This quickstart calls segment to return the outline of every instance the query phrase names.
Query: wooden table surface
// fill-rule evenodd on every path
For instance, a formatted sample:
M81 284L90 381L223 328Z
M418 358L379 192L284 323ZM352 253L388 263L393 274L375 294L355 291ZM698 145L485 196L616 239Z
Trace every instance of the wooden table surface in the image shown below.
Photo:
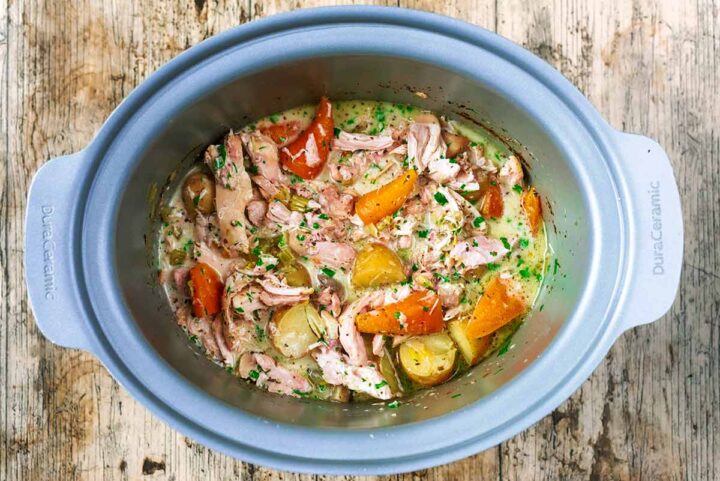
M535 426L495 448L447 466L395 477L400 480L558 480L562 479L623 480L720 480L720 253L716 241L720 219L720 4L718 0L677 1L673 0L457 0L441 1L399 0L399 5L449 14L502 34L546 59L580 88L613 126L657 138L671 157L683 201L686 242L681 289L672 311L659 321L624 334L588 381L569 400ZM284 473L239 462L197 444L162 423L131 398L91 355L55 347L41 337L28 307L22 262L24 205L31 176L47 159L83 148L117 104L157 67L201 40L243 22L303 6L327 5L334 2L274 0L0 0L0 297L0 480L303 480L328 478Z

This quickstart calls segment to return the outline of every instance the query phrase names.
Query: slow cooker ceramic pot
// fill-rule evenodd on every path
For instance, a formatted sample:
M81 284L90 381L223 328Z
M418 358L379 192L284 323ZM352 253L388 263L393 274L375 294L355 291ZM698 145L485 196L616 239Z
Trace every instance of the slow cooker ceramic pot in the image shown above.
M36 173L29 195L26 223L25 260L29 295L39 328L52 343L93 353L133 396L176 429L213 448L246 461L294 471L334 473L392 473L429 467L471 455L505 440L545 416L582 384L623 331L661 317L673 303L679 280L683 241L679 194L667 156L653 140L612 130L578 91L554 69L524 49L488 31L449 18L397 8L343 7L298 11L253 22L218 35L182 53L140 85L115 110L89 146L80 152L51 160ZM232 127L299 104L316 102L323 93L334 99L366 98L409 103L487 126L522 154L530 178L545 199L544 210L553 257L536 309L514 337L512 348L501 357L493 356L462 377L404 400L395 410L382 403L338 404L282 397L250 387L214 365L187 343L154 279L157 273L151 249L158 194L171 172L187 167L207 144Z

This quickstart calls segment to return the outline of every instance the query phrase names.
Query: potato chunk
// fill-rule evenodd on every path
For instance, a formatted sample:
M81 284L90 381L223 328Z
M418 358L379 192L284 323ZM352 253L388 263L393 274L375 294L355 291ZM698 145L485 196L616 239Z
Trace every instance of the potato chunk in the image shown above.
M308 353L310 346L319 340L311 328L310 322L320 316L314 307L306 302L292 307L275 315L275 320L276 328L272 333L272 341L276 348L285 356L296 359L302 357Z
M423 386L432 386L443 382L451 376L455 363L457 350L452 340L445 332L430 335L414 337L404 342L399 349L400 364L405 372L412 381Z
M466 332L467 320L453 320L448 325L448 329L450 335L457 345L463 357L468 364L472 366L482 359L492 344L492 335L486 336L479 338L469 338Z
M405 270L401 260L397 254L389 248L381 244L370 244L360 251L356 258L352 278L353 285L360 288L369 287L373 287L400 282L406 279Z

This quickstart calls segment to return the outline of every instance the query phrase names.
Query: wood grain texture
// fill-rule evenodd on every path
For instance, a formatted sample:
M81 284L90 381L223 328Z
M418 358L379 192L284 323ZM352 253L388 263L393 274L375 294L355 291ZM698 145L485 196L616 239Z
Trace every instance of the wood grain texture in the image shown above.
M658 322L626 332L583 387L549 416L525 432L491 450L447 466L391 478L399 480L675 480L720 480L720 252L715 241L720 219L720 7L718 0L679 2L672 0L448 0L400 0L398 5L449 14L495 31L534 51L561 71L592 101L612 126L656 138L671 157L683 200L686 239L681 291L672 311ZM304 6L330 5L338 2L314 0L76 0L0 0L0 343L0 480L303 480L331 478L283 473L235 461L197 444L167 427L134 401L91 356L58 348L41 338L29 310L22 267L23 221L26 193L33 172L47 159L83 148L113 108L151 72L183 50L216 33L251 19Z

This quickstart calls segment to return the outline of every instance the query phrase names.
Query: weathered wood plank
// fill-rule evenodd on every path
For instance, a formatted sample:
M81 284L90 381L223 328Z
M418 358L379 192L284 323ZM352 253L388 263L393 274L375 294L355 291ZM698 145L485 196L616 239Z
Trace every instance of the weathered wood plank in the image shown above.
M540 423L497 448L454 464L394 478L403 480L478 479L675 479L720 480L720 419L720 353L720 299L719 252L715 240L720 214L720 135L719 69L720 29L718 0L701 0L691 5L669 0L608 1L546 0L528 3L517 0L379 1L374 3L408 6L456 16L509 37L545 58L581 89L615 128L644 133L659 140L669 152L680 184L685 214L686 251L681 293L671 314L656 323L625 334L599 368L575 395ZM335 5L333 1L247 0L158 0L153 2L80 0L68 5L46 0L0 2L0 227L0 377L0 479L75 479L79 480L170 479L322 479L279 472L238 462L194 443L164 425L128 396L91 356L54 347L40 337L28 308L22 270L23 213L30 176L46 159L82 148L123 97L152 71L184 49L205 38L244 21L303 6Z

